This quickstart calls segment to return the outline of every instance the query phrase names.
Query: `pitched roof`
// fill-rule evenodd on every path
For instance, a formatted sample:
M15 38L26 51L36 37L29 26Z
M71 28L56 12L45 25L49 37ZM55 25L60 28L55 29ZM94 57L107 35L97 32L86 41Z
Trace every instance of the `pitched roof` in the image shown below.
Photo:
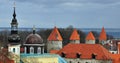
M57 54L62 55L62 53L65 53L66 57L65 55L65 58L77 58L76 54L79 53L77 54L81 54L80 58L83 59L92 59L92 54L96 54L97 55L96 58L98 60L104 60L111 59L110 55L111 53L109 51L99 44L70 44L72 43L69 44L65 46L59 51L58 50Z
M70 37L70 40L80 40L79 34L78 33L76 29L74 29Z
M47 40L50 41L56 41L57 40L62 41L63 40L57 28L58 27L54 27L54 28L49 36Z
M86 40L95 40L95 38L92 32L89 32L86 38Z
M2 48L4 49L0 50L0 63L14 63L14 60L12 60L9 58L8 58L7 54L9 54L8 49L6 48Z
M111 54L111 55L113 62L111 63L120 63L120 54Z
M105 27L103 27L100 33L99 40L106 40L107 39L106 32L104 28Z

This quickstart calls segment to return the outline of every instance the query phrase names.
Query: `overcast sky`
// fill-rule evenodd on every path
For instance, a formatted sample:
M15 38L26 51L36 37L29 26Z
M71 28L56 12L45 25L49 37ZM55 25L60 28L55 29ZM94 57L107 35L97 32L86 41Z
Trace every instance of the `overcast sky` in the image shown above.
M16 2L16 10L17 18L19 25L19 27L32 27L34 24L36 27L43 28L53 28L55 26L64 28L65 27L69 27L67 26L71 25L75 28L102 28L104 26L106 28L119 28L120 26L120 0L5 0L1 0L0 3L0 27L10 27L10 23L13 17L12 18L13 10L13 5L14 1Z

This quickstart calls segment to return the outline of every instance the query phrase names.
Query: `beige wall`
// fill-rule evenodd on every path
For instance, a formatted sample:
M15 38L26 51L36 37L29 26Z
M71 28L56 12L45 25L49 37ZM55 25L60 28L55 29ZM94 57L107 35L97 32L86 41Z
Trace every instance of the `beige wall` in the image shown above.
M80 40L71 40L70 43L72 43L79 44L80 42Z
M62 41L48 41L47 44L47 52L49 52L51 50L58 50L62 49Z
M43 57L28 57L24 58L21 58L24 63L59 63L58 60L58 58L56 57L45 57L47 58Z
M95 40L86 40L86 44L95 44Z
M70 59L66 58L64 59L68 62L66 63L70 63L70 61L73 63L79 63L77 62L82 63L87 63L85 62L92 63L112 63L112 61L110 60L102 60L90 59Z

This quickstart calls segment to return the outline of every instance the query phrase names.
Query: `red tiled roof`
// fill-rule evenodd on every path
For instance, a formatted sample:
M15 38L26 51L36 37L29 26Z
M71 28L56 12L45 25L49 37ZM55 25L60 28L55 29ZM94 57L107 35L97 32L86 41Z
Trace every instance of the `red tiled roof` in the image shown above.
M0 52L0 63L14 63L14 60L9 59L7 56L8 52L7 48L3 48Z
M59 50L50 50L51 55L52 54L56 54Z
M120 54L111 54L111 55L113 62L111 63L120 63Z
M99 40L106 40L107 39L106 32L104 28L105 27L103 27L100 33Z
M57 40L62 41L63 40L57 28L55 26L53 30L54 31L52 31L47 40L50 41L56 41Z
M90 55L94 54L98 55L96 57L96 59L100 60L104 60L111 59L110 55L111 53L109 51L99 44L69 44L65 46L61 49L61 50L57 52L57 54L62 55L62 53L65 53L67 55L64 57L69 58L77 58L76 54L79 53L81 54L80 58L83 59L92 59L92 56Z
M80 40L79 34L78 33L76 29L74 29L70 37L70 40Z
M92 32L89 32L86 38L86 40L95 40L95 38Z

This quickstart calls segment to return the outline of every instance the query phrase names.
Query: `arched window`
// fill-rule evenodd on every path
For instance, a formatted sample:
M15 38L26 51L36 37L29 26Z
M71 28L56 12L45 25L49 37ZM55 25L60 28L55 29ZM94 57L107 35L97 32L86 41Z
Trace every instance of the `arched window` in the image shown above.
M37 52L39 54L41 54L41 47L38 47Z
M34 48L32 47L30 47L30 54L34 54Z
M42 49L42 54L44 54L44 46Z
M13 48L13 52L15 53L15 48Z
M27 49L28 48L24 47L24 53L26 53Z

